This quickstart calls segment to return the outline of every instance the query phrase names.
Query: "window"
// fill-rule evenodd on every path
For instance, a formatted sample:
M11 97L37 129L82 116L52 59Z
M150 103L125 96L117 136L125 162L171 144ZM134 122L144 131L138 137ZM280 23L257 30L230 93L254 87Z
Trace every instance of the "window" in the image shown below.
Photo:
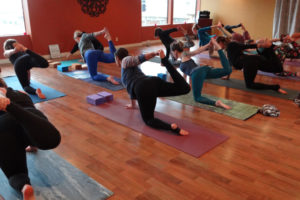
M189 23L193 23L195 22L196 6L196 0L172 0L174 1L173 16L173 24L180 24Z
M142 11L142 26L165 25L166 25L168 21L168 0L143 0L141 1Z
M24 18L23 15L22 0L1 0L0 3L0 36L15 35L23 35L25 32Z

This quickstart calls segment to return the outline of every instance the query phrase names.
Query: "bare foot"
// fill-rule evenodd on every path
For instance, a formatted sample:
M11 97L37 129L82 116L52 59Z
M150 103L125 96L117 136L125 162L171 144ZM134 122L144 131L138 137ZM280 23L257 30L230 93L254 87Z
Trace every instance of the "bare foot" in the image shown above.
M230 79L230 75L226 75L228 76L224 76L220 79L225 80L229 80Z
M31 185L28 184L24 185L24 186L22 190L23 200L35 200L34 191L33 187Z
M189 134L189 132L185 130L181 129L180 128L179 134L184 136ZM178 128L177 124L173 123L172 125L171 123L171 128L174 130Z
M281 89L280 87L278 90L279 93L283 94L287 94L287 92L286 91Z
M33 153L38 151L38 148L33 146L27 146L25 150L26 152L30 152Z
M107 81L108 81L115 85L119 85L120 83L115 80L113 76L109 76L107 79Z
M46 99L46 97L42 92L40 88L37 88L36 91L37 96L41 99Z
M221 107L227 110L231 109L231 107L225 104L219 100L217 102L216 100L216 105L217 107Z

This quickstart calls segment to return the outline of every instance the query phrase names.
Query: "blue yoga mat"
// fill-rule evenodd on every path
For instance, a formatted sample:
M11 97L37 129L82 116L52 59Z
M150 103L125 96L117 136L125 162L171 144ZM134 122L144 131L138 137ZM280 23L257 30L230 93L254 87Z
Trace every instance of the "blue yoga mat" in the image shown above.
M85 63L78 61L81 59L76 59L72 60L60 61L61 64L57 66L63 66L61 67L66 66L67 66L67 67L72 65L74 63L78 63L83 64Z
M34 188L36 199L44 200L59 199L69 200L84 199L97 200L106 199L112 195L113 193L72 165L63 159L53 151L39 151L36 153L27 153L27 160L29 172L29 176L31 180L31 183ZM16 200L21 199L21 194L17 193L9 184L7 179L0 169L0 194L7 200Z
M46 86L33 80L31 80L31 84L30 85L34 88L40 88L45 95L46 97L46 99L40 99L37 95L33 95L29 94L33 102L33 103L37 103L50 100L56 98L62 97L66 95L65 94L54 89ZM7 77L3 78L8 86L16 90L23 90L22 86L20 85L19 81L16 76L9 76L11 77Z
M122 84L121 83L121 79L115 77L114 79L120 83L119 85L115 85L107 81L96 81L92 80L88 71L89 70L75 70L77 71L67 72L62 72L63 74L76 79L80 79L81 80L98 86L114 91L120 90L124 88Z

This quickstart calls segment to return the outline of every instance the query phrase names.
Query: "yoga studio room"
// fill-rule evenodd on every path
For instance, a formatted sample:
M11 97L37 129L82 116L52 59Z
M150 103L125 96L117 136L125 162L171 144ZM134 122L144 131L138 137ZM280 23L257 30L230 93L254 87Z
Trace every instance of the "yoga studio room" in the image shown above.
M300 0L8 0L0 0L0 118L0 200L300 200Z

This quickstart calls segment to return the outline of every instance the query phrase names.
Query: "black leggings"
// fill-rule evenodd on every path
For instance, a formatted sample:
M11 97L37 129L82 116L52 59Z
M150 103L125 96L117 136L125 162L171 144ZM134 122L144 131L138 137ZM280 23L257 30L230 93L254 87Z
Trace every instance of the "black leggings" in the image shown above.
M279 59L275 54L272 47L269 48L265 48L260 54L261 55L245 55L241 56L237 66L239 66L243 68L244 77L245 79L245 83L247 88L256 89L260 89L264 90L269 89L278 91L277 90L281 87L277 84L273 85L271 85L260 83L255 83L254 81L257 74L257 71L260 70L266 72L278 73L283 71L283 67Z
M33 67L46 68L49 66L48 61L41 56L29 50L26 50L25 54L17 58L15 62L14 61L14 66L15 72L21 85L26 92L30 94L36 94L36 89L32 88L30 85L30 80L28 71Z
M12 103L7 108L7 113L0 113L0 166L9 181L10 185L16 190L20 192L25 184L30 184L30 180L28 176L28 172L26 160L26 154L25 149L29 144L43 150L55 148L60 142L61 137L58 131L47 119L40 111L34 108L23 108L20 106Z
M164 60L163 58L163 63L166 67L172 78L174 83L167 82L157 77L147 77L135 83L134 88L134 92L136 96L138 102L141 115L144 122L149 126L156 129L160 129L169 130L174 132L179 133L180 129L172 129L170 124L159 119L154 117L154 113L156 102L157 97L163 97L181 95L186 94L190 91L190 87L185 80L168 61L166 56Z

